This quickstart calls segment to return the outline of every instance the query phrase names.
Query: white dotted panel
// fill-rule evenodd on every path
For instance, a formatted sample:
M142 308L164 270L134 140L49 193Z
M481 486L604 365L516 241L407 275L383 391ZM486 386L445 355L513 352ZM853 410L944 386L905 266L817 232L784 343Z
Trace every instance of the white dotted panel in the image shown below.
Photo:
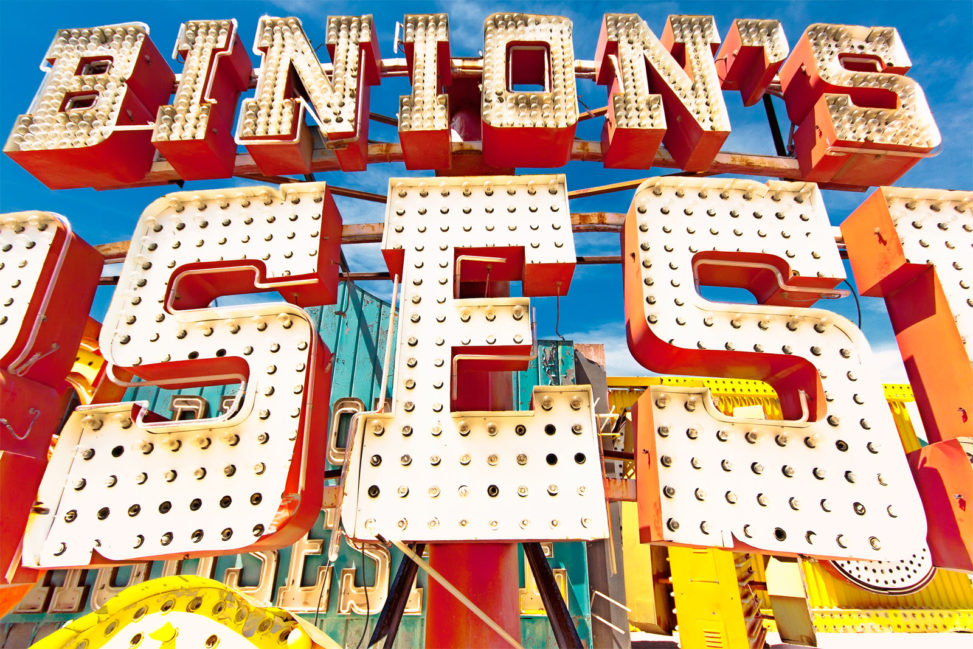
M261 17L255 37L254 52L262 57L255 98L242 101L237 138L252 146L270 137L292 139L299 135L298 127L304 122L305 101L289 88L288 77L293 73L297 75L306 91L322 132L330 137L352 137L357 131L358 93L361 62L360 44L371 41L373 28L372 20L370 16L332 16L328 18L327 44L334 47L332 75L327 76L298 18Z
M888 203L890 215L902 245L906 261L910 263L934 265L969 359L973 362L973 259L973 192L885 187L881 190Z
M745 47L761 47L769 62L779 62L785 60L790 51L785 33L779 20L769 19L736 19L732 22L737 29L740 36L740 44Z
M840 560L831 562L832 567L843 577L858 588L886 595L901 595L916 592L925 587L936 574L929 549L924 546L904 559L885 561L848 561Z
M412 94L400 97L398 124L399 131L422 131L445 130L449 128L448 100L446 94L438 94L441 82L439 55L442 43L446 45L445 51L448 55L449 33L448 18L446 14L405 15L404 34L406 43L411 43L413 48L412 71Z
M565 128L576 124L578 116L577 93L575 78L572 33L572 21L565 17L515 13L494 13L487 18L484 25L484 49L482 87L482 118L485 123L495 127L521 128L527 127ZM513 92L508 89L508 68L509 60L508 45L534 45L540 43L547 47L547 72L549 92Z
M848 94L829 94L825 95L838 139L867 143L871 146L896 146L932 149L939 145L942 139L921 87L915 80L900 74L850 70L842 63L841 56L863 58L878 57L885 66L908 69L912 65L896 29L885 28L828 24L813 24L807 28L804 36L809 42L818 74L825 83L838 87L884 89L898 96L897 108L869 108L855 105Z
M277 531L289 518L280 509L299 500L308 448L324 447L308 440L313 433L323 439L324 430L309 431L308 401L330 377L320 364L328 355L304 310L288 304L174 310L165 301L178 302L186 291L186 264L226 262L225 266L244 267L248 260L262 269L259 279L290 297L318 287L337 271L333 257L341 222L323 182L268 188L216 190L170 194L149 205L139 222L102 330L100 346L108 361L147 377L187 385L248 379L240 407L216 419L166 422L147 415L144 402L81 407L73 413L62 432L37 497L49 511L34 516L25 545L25 562L44 567L86 565L94 552L117 562L163 555L236 552ZM200 274L218 286L225 276L211 266Z
M745 365L769 361L767 354L795 357L777 379L798 368L798 358L813 364L819 375L826 402L826 415L816 421L784 423L725 418L714 410L707 389L653 387L652 428L639 431L640 435L654 435L665 540L681 544L730 547L737 541L763 550L852 558L898 558L925 546L925 517L864 336L851 322L831 312L810 308L718 303L701 298L695 287L694 263L702 252L732 253L720 272L733 272L733 262L754 263L753 252L786 261L795 278L785 273L778 279L788 286L817 278L840 278L845 276L819 191L814 184L708 179L661 179L644 182L636 194L626 227L637 232L642 271L642 302L649 329L661 345L697 353L701 350L730 350L754 355ZM784 288L777 298L802 299L795 288ZM643 353L641 361L651 367L652 357ZM657 361L656 371L674 371Z
M388 538L429 541L498 540L558 540L603 538L608 534L602 477L590 386L535 387L532 412L450 412L453 354L529 355L532 341L528 298L454 299L457 248L512 247L523 247L525 275L532 265L575 264L575 255L564 176L482 177L428 180L391 179L383 247L388 259L399 250L405 255L391 413L362 415L348 462L341 521L352 538L374 539L376 532ZM554 294L560 289L550 285L545 292Z
M138 64L143 45L148 39L148 28L139 22L92 28L59 30L44 59L53 62L34 104L34 112L20 116L5 146L5 150L37 150L87 147L100 143L111 135L128 88L126 82ZM71 97L93 95L90 103L69 111ZM111 62L84 65L88 60Z
M185 60L177 88L170 105L160 107L152 138L153 142L172 140L204 140L207 133L211 108L214 100L211 96L211 86L219 57L232 54L237 32L236 20L216 21L188 21L182 25L175 47L175 52L181 52Z
M41 323L33 319L26 321L32 309L40 306L47 285L39 285L49 256L59 254L65 240L64 231L68 230L67 222L57 215L48 212L30 211L0 214L0 325L0 358L5 366L16 366L31 349L26 346L31 333ZM60 229L63 233L58 239L60 243L55 246L55 239ZM55 281L57 277L48 277L48 281Z
M614 112L618 128L665 129L667 125L661 94L650 93L648 65L658 74L672 95L685 106L705 131L730 131L730 126L711 47L721 42L713 16L669 16L668 25L674 34L674 42L684 45L686 59L692 72L692 77L678 64L659 39L638 14L605 14L603 27L607 32L608 41L617 44L622 90L610 98L614 105Z

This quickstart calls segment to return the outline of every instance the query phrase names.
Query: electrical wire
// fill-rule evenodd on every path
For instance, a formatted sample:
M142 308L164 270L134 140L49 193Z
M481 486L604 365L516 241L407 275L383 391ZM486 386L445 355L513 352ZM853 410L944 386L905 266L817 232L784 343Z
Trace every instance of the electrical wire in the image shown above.
M364 541L360 545L362 565L362 581L364 588L366 603L366 620L358 643L355 649L359 649L364 638L367 630L370 613L370 609L368 595L367 576L365 570ZM360 493L361 472L363 460L364 448L364 439L365 435L361 435L361 451L359 454L359 463L357 475L358 483L356 489L356 493ZM379 410L384 410L385 396L384 392L378 397L382 400L382 405ZM396 296L394 287L392 308L394 311ZM385 370L387 377L387 361L386 359ZM385 380L383 376L382 388L384 388Z
M846 279L842 281L848 286L855 301L857 313L857 325L860 330L862 326L862 314L859 297L856 290L849 281Z
M317 627L324 589L331 586L329 577L332 566L332 562L329 555L325 569L325 581L319 593L315 609L314 622L314 626ZM344 304L340 309L335 311L335 315L345 319L347 314L347 310L350 305L350 293L353 287L353 283L347 280L344 284L345 293L344 298ZM349 268L345 257L343 251L341 251L339 265L344 272L349 272ZM338 349L343 329L339 325L334 349ZM341 514L336 511L336 516ZM334 534L339 532L331 532Z
M370 618L370 607L366 574L365 569L365 560L364 541L360 545L362 564L362 573L366 607L366 617L361 636L356 646L356 649L360 649L362 643L366 634Z
M330 579L329 577L331 569L331 560L329 556L326 565L324 575L324 582L319 592L319 593L315 609L314 620L313 624L316 628L318 623L320 608L323 597L323 593L325 589L330 587Z

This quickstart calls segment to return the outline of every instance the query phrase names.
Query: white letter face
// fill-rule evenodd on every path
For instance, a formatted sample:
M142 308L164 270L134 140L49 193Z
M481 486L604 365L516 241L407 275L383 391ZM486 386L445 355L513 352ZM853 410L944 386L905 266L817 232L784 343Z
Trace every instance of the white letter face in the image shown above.
M658 179L642 183L627 218L625 244L627 306L633 354L655 371L766 380L776 389L783 406L785 421L733 418L716 410L706 388L652 387L637 409L638 458L649 457L638 478L639 500L658 501L658 510L640 524L657 540L687 545L727 547L743 544L766 550L844 558L896 559L925 547L925 515L864 337L855 325L830 311L808 308L819 297L828 297L844 272L818 188L814 184L712 179ZM745 287L757 297L758 304L717 303L699 295L698 284Z
M523 279L523 295L566 294L576 260L564 176L391 179L383 247L391 272L400 276L402 293L391 412L361 414L348 465L342 513L343 525L352 538L374 539L377 533L387 538L435 542L479 540L502 541L593 539L607 536L602 477L590 386L535 387L532 411L458 412L469 395L455 390L457 380L468 386L466 374L478 370L507 371L525 368L531 354L532 332L528 297L469 297L469 286Z

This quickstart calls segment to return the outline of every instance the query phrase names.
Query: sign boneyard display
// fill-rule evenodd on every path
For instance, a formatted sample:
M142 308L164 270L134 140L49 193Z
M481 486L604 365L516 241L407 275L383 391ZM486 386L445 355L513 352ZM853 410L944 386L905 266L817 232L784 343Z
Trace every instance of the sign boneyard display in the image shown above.
M722 42L712 16L670 16L660 37L636 14L604 14L597 45L583 53L567 17L497 12L484 21L481 57L453 56L447 14L406 15L400 26L405 58L383 58L371 15L329 17L325 43L332 62L322 63L298 18L261 17L252 46L261 63L255 70L235 20L186 21L174 45L183 69L176 76L141 22L58 30L45 56L46 72L34 101L14 123L3 151L47 187L113 189L240 176L276 185L169 192L143 209L130 241L93 247L74 234L67 218L44 210L0 214L0 503L0 611L13 611L0 642L85 647L245 639L255 646L340 646L359 637L401 646L538 646L627 643L626 591L680 593L685 561L676 558L670 575L625 570L621 555L621 505L634 506L640 543L715 552L711 566L768 560L765 585L773 610L794 595L778 588L787 560L821 560L855 586L888 596L922 590L938 570L973 572L973 311L973 191L878 187L835 229L820 190L887 186L940 146L941 137L896 28L811 24L791 49L779 20L735 19ZM625 413L609 410L604 375L580 348L538 339L531 297L567 297L577 264L576 232L619 232L623 276L625 328L632 357L654 373L759 380L780 410L728 405L703 384L654 383ZM844 295L845 255L863 294L884 297L929 444L914 449L889 404L872 352L858 325L814 303ZM572 213L566 176L551 172L574 160L620 169L674 168L686 173L638 182L627 214ZM740 92L745 106L780 97L792 124L792 155L765 156L720 152L732 129L723 91ZM391 178L385 197L313 180L315 171L357 172L388 161L438 176ZM123 261L108 311L96 344L85 321L106 260ZM380 243L388 273L357 277L344 263L342 244ZM412 87L391 118L373 113L369 90L387 77L408 75ZM384 223L343 224L335 194L386 203ZM578 78L605 86L606 107L579 112ZM740 642L763 643L755 598L732 617L751 621ZM86 600L92 611L58 631L17 628L45 611L57 623L78 617ZM391 279L391 305L356 288L353 279ZM745 288L755 303L706 299L701 287ZM222 296L276 291L284 302L218 304ZM578 121L605 116L600 142L576 138ZM370 120L395 123L398 142L369 141ZM722 578L739 599L754 577L729 570ZM708 633L682 623L684 646L704 643ZM71 401L72 354L80 375L81 406ZM794 617L775 621L783 638L792 637ZM769 181L711 176L727 173L777 178Z

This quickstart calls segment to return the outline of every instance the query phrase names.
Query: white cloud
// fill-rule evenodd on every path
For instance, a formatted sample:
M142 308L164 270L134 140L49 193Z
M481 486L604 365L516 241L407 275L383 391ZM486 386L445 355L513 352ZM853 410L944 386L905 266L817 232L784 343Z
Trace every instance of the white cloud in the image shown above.
M437 11L447 13L449 17L449 32L453 56L474 56L483 48L483 22L486 16L491 12L490 5L472 0L437 1Z
M351 272L382 272L386 270L384 259L380 248L380 244L375 243L373 244L366 244L344 245L342 249L348 262Z
M902 361L900 352L897 346L893 345L884 345L877 347L872 350L873 361L875 366L877 375L883 383L909 383L908 378Z
M647 376L655 374L640 365L632 356L628 348L624 322L602 324L589 330L563 334L565 338L575 343L588 343L603 344L605 349L606 367L608 376Z

